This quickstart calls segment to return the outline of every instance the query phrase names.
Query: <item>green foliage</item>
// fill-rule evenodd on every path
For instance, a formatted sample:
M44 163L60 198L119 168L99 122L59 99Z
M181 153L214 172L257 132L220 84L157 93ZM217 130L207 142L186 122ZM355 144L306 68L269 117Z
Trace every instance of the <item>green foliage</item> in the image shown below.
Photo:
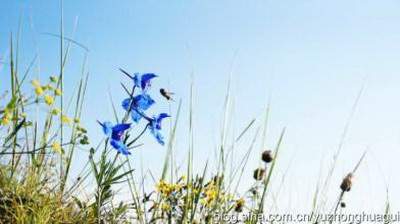
M121 220L127 209L127 206L122 203L115 209L110 209L114 193L112 190L112 186L124 182L123 178L133 171L133 170L128 171L120 173L125 163L115 164L116 161L119 154L118 153L113 161L108 161L106 154L106 148L101 155L100 160L97 165L93 159L94 149L91 149L90 162L95 179L97 184L95 192L95 202L91 206L93 210L98 223L112 223L116 220Z

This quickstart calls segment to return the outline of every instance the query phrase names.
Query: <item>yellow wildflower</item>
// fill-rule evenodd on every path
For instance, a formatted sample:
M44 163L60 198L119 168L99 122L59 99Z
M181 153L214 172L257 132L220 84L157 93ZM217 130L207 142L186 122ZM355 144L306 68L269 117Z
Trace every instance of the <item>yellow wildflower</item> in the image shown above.
M167 196L171 194L173 192L174 188L173 186L165 182L166 181L161 180L156 186L156 190L162 194L162 195Z
M180 180L185 181L186 181L186 175L182 175L180 179Z
M45 86L46 91L47 90L54 90L54 87L52 85L48 84Z
M213 202L217 200L218 194L218 189L216 185L212 181L204 190L204 197L201 201L202 204L208 207L209 206L211 206Z
M54 97L53 97L49 95L45 95L44 98L45 103L50 106L51 105L54 103Z
M54 151L60 154L63 154L63 150L60 144L61 143L55 142L52 144L52 147L53 151Z
M78 123L76 124L80 123L80 119L78 118L74 118L73 122L74 120L74 123Z
M169 203L165 202L161 203L161 207L160 205L162 211L163 211L167 212L171 210L171 207Z
M1 125L5 125L9 124L10 120L5 116L1 119Z
M200 193L199 189L198 188L194 188L192 191L194 195L196 195Z
M31 83L35 88L41 87L40 82L37 80L32 80Z
M11 112L10 112L6 109L3 116L1 120L1 125L5 125L9 124L12 118L12 116Z
M62 115L61 118L62 123L66 124L70 124L71 123L71 119L67 116L66 115Z
M44 91L42 87L41 86L37 86L36 88L35 86L35 93L38 97L39 96L43 95Z
M56 96L61 96L62 94L62 93L61 89L57 88L57 90L56 88L54 92Z
M59 110L61 109L55 108L51 110L51 114L58 116L56 115L60 114L61 111Z
M173 184L173 187L174 191L178 192L181 191L184 186L185 185L179 183L177 184Z

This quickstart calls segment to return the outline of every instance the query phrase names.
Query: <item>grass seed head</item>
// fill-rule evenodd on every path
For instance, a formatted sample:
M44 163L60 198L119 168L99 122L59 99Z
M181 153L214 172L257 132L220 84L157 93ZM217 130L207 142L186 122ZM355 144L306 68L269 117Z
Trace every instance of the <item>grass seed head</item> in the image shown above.
M258 169L254 170L253 177L255 180L259 181L263 179L265 175L265 169L261 168L256 168Z
M353 173L349 173L343 180L340 186L341 190L345 192L345 191L348 192L351 190L353 178Z
M273 161L274 158L271 150L267 150L263 152L262 155L262 159L265 163L269 163Z

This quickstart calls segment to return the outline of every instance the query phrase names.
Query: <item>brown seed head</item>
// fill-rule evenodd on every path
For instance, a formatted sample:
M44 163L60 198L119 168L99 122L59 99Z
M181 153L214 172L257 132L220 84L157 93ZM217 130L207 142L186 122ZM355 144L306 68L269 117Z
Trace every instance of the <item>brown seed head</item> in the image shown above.
M345 202L341 202L340 204L341 208L345 208L346 207L346 203Z
M259 168L257 168L254 172L253 174L253 178L258 181L263 179L265 175L265 169Z
M353 178L353 174L351 173L349 173L343 180L340 186L341 190L345 192L345 191L349 192L351 190Z
M265 163L269 163L273 161L274 158L272 152L273 151L267 150L263 152L262 155L262 159Z

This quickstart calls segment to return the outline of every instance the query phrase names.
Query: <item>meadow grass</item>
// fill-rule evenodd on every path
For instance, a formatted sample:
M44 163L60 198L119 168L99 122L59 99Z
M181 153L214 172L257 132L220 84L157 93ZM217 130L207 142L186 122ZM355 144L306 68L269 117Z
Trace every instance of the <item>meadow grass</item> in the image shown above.
M88 83L88 73L83 65L81 77L73 94L69 98L64 95L64 70L73 40L64 38L62 27L58 36L60 40L60 55L59 74L51 77L44 82L30 78L30 71L35 59L23 73L18 62L18 41L15 49L13 35L10 36L10 60L8 64L10 73L10 89L1 97L0 112L1 123L0 128L1 137L0 160L0 223L220 223L229 222L217 218L245 214L252 217L270 213L265 206L267 200L277 203L270 191L271 185L281 184L272 182L275 169L279 164L279 157L286 130L284 127L273 149L265 149L269 116L269 105L265 111L265 115L260 125L257 119L253 119L230 141L229 132L232 128L230 113L232 96L229 83L225 99L220 136L220 142L216 151L217 163L213 171L209 161L205 161L202 170L194 170L193 83L190 88L190 105L183 105L180 101L173 117L174 121L167 140L163 168L160 177L153 177L157 182L149 190L135 180L146 178L132 168L131 159L118 153L110 145L110 139L106 138L98 143L90 142L90 136L80 122L82 113L87 103L85 99ZM330 183L342 146L341 142L332 164L321 185L316 187L310 214L317 214L331 209L333 213L338 213L343 205L342 199L351 189L353 182L352 178L366 154L362 155L355 167L343 180L332 187ZM176 134L181 113L181 107L189 106L189 122L187 126L189 140L185 172L175 172L176 161L174 153ZM79 177L75 179L71 177L71 168L77 148L85 148L89 150L89 156L80 169ZM333 208L326 209L327 199L327 191L332 188L342 190ZM249 164L249 156L254 153L255 142L261 138L263 149L259 156L259 165ZM237 191L244 175L253 175L253 186L245 192ZM112 103L115 121L124 123L129 121L129 110L121 116L117 112L117 104ZM141 136L141 132L137 137L128 132L123 135L124 143L132 147ZM234 155L235 145L240 142L248 147L243 157L237 159ZM117 200L118 193L117 188L122 186L129 189L129 199ZM81 190L94 180L94 185L88 188L91 192L86 197L82 197ZM250 130L255 130L248 143L243 143L243 136L250 135ZM124 86L125 91L133 96L136 90ZM385 213L391 212L388 199L385 208ZM257 219L247 219L244 223L258 223ZM23 86L31 86L31 91L23 92ZM245 173L248 167L254 168L254 173ZM343 134L343 139L349 129L347 124ZM316 218L308 222L315 223L321 222Z

